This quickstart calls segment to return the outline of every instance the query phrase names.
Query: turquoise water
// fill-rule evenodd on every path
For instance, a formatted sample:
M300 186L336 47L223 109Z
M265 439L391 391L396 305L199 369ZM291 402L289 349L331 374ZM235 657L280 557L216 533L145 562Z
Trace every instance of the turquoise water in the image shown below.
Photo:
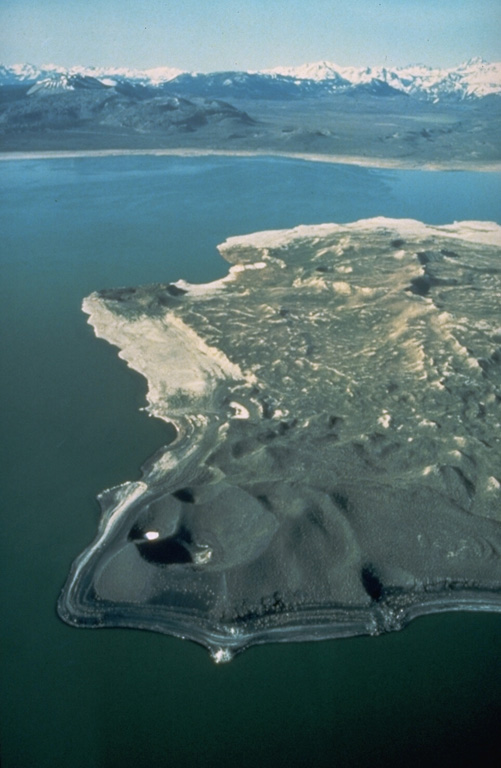
M54 605L72 560L94 536L98 517L96 494L104 488L139 476L139 466L168 436L167 428L141 413L146 386L140 376L128 370L110 345L95 339L80 309L81 299L93 289L184 278L197 283L222 276L227 268L214 247L228 236L257 230L381 215L413 217L433 224L465 219L500 220L501 178L500 174L397 172L278 159L113 157L1 162L1 303L3 523L2 530L2 765L6 768L114 768L120 766L315 766L484 765L496 739L501 705L500 642L501 616L453 614L423 618L398 635L308 644L273 645L250 649L228 666L216 667L202 648L170 638L129 630L76 631L59 622Z

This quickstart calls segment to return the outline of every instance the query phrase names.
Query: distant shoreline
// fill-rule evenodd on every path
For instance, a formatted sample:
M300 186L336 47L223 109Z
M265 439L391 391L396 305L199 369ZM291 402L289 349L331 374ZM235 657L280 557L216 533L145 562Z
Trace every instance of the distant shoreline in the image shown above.
M501 161L485 162L428 162L410 161L394 158L380 158L361 156L320 154L316 153L284 152L269 150L232 150L185 148L161 149L116 149L17 151L0 151L0 161L53 159L64 158L95 157L126 156L163 156L196 157L216 156L221 157L270 157L296 159L305 161L379 168L407 170L445 171L501 172Z

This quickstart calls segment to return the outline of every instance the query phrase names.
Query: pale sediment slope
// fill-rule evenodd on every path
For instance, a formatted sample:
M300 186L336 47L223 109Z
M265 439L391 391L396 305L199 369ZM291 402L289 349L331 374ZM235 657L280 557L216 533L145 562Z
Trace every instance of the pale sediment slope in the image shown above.
M252 643L378 633L400 628L420 613L454 609L501 610L501 315L501 227L481 221L434 227L407 220L373 219L346 225L330 224L228 239L219 251L233 265L227 278L202 287L182 283L103 291L87 298L83 305L97 334L121 348L121 356L148 379L150 412L177 425L178 438L147 463L141 483L127 484L102 494L103 518L98 539L76 561L58 608L68 622L86 626L118 625L148 628L201 641L221 660Z

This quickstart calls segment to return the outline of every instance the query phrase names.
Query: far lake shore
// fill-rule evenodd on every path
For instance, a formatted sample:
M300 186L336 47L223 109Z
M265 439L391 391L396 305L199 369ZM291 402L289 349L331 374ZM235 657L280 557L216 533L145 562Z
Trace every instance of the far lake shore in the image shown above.
M202 148L110 149L75 150L0 151L0 161L53 159L62 158L124 156L167 156L190 157L224 156L233 157L270 157L294 159L312 162L351 165L366 167L408 170L489 172L501 172L501 161L486 162L450 161L420 162L416 159L383 158L352 155L340 155L292 152L282 152L270 150L231 150Z

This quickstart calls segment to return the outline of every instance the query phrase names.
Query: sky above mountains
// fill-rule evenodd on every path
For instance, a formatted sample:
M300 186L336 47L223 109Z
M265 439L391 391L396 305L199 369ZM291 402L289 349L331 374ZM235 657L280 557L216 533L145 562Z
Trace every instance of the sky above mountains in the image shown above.
M248 70L327 59L342 65L385 65L389 67L420 62L437 66L453 66L473 56L481 56L490 61L501 60L501 4L497 0L349 0L216 0L49 0L2 0L0 7L0 61L7 64L30 61L38 64L53 62L65 66L85 63L96 66L124 65L141 68L166 65L192 71Z

